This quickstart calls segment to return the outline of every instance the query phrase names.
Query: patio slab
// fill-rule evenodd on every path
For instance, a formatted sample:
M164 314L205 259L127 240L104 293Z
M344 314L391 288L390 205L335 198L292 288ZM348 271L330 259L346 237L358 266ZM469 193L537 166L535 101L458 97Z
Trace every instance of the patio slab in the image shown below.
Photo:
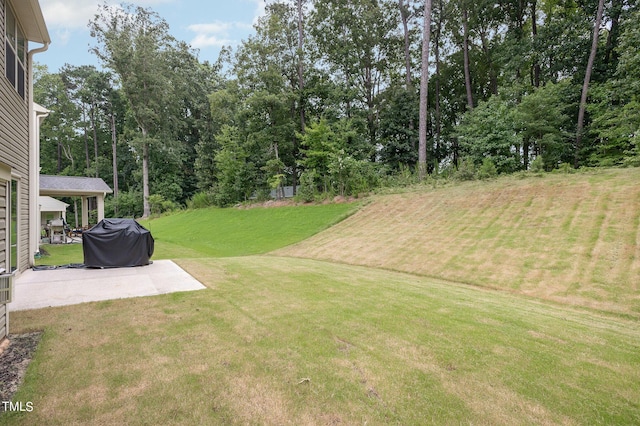
M156 260L150 265L134 267L97 269L81 268L77 269L31 270L24 271L15 281L13 301L7 305L10 311L36 309L53 306L60 306L105 300L157 295L182 291L200 290L207 288L171 260Z

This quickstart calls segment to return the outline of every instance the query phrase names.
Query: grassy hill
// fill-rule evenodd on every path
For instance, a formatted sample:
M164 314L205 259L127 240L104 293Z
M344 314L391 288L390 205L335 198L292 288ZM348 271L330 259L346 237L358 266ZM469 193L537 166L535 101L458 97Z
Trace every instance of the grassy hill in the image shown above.
M138 220L141 224L151 231L155 241L155 248L153 259L171 259L239 256L262 254L305 239L345 218L357 209L357 204L335 204L294 206L271 208L258 207L247 209L227 208L229 209L211 208L183 211L151 220ZM83 253L81 244L47 245L43 247L49 255L37 260L37 265L62 265L72 263L83 263Z
M345 221L298 244L276 251L277 255L304 257L401 271L508 291L573 305L590 307L640 317L640 169L636 169L600 170L568 175L550 174L540 177L508 177L489 182L471 182L458 185L376 197L374 201Z
M181 266L206 286L206 290L11 313L13 333L45 329L41 344L14 401L34 401L34 412L0 414L0 425L63 424L395 424L640 424L640 328L638 324L638 276L640 204L640 169L599 171L586 174L500 179L490 182L473 182L376 197L350 217L341 221L355 206L314 206L248 210L214 209L182 213L148 222L157 242L157 257L174 257ZM573 305L607 310L576 309Z
M151 231L156 243L155 258L220 257L253 255L265 253L305 239L322 230L327 228L343 219L357 208L352 204L329 204L319 205L288 206L273 208L256 207L247 209L229 208L225 209L213 208L185 211L141 223Z

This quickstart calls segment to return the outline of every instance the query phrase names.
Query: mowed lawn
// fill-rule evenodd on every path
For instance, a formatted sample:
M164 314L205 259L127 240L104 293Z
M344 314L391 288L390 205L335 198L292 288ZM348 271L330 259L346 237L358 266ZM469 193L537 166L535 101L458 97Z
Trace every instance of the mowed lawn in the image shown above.
M262 254L305 239L339 222L358 209L358 203L334 203L336 204L291 206L272 208L257 207L245 209L229 208L225 209L211 208L183 211L151 220L140 220L139 223L150 230L155 242L155 250L152 259L168 259L235 256L242 255ZM83 253L81 244L49 245L43 246L49 255L37 260L37 265L64 265L72 263L83 263Z
M19 312L12 314L13 331L46 330L24 385L13 401L33 401L34 412L0 416L0 423L27 425L58 424L379 424L640 424L640 331L637 322L581 311L518 296L389 271L310 260L263 256L179 260L179 264L210 288L201 291Z
M299 243L276 251L280 255L305 257L402 271L522 294L556 302L614 312L640 318L640 168L599 170L575 174L549 174L521 179L517 175L486 182L474 182L379 197L353 216L331 228Z
M296 210L257 209L251 219L238 209L186 212L152 221L148 226L156 238L156 258L172 258L209 288L202 291L11 313L12 333L46 330L25 382L13 401L33 401L34 412L0 415L0 424L509 424L640 424L640 324L637 316L640 197L637 188L640 170L609 170L593 174L500 179L484 184L470 183L375 197L362 207L344 205L308 231L300 220L299 233L316 236L285 239L286 230L294 228ZM277 245L267 241L269 234L281 239ZM271 227L284 215L286 225Z

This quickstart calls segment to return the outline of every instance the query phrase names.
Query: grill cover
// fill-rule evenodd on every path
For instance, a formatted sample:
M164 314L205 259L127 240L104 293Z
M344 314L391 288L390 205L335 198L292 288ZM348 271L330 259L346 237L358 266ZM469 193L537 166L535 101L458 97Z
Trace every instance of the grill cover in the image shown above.
M88 267L123 267L149 265L154 249L154 239L148 230L132 219L103 219L97 225L82 233L83 242L84 264Z

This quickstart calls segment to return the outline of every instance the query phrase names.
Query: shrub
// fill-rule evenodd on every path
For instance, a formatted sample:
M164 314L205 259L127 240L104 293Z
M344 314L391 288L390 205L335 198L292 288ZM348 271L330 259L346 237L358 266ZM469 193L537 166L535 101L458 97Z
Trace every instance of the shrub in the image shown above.
M178 205L174 202L170 200L166 200L163 195L159 194L154 194L149 196L149 202L151 213L154 215L159 215L165 212L170 212L178 209Z
M487 179L492 178L497 176L498 172L495 164L491 157L484 157L482 164L478 170L477 175L479 179Z
M463 181L475 180L476 176L476 168L474 163L472 159L466 158L459 163L457 171L454 175L455 179Z
M143 212L142 192L128 191L126 192L119 192L117 199L112 196L107 198L105 202L105 217L141 217Z
M543 156L538 156L531 162L530 167L530 171L534 173L541 173L545 171Z
M316 173L314 169L308 170L302 173L300 179L300 187L299 187L296 195L296 199L306 202L311 202L315 199L317 192L315 181L316 179Z
M206 208L215 205L215 200L213 194L202 191L204 192L199 192L193 195L191 199L187 201L187 205L189 209L193 209Z

